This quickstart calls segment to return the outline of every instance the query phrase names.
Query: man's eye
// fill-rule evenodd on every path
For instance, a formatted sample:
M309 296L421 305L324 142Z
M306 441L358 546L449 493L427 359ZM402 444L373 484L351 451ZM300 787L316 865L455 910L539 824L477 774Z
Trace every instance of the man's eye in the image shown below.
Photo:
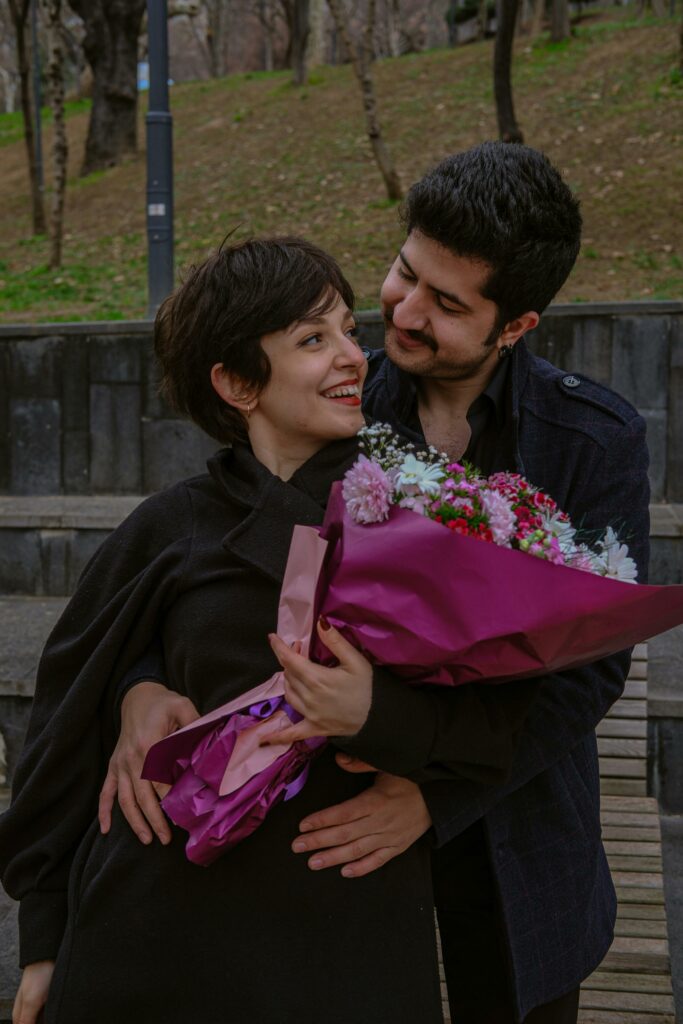
M410 274L400 265L397 270L398 276L404 280L409 281L413 281L415 280L414 276Z
M440 309L447 313L453 314L457 314L462 311L457 307L453 307L446 304L444 302L441 298L437 298L437 303Z

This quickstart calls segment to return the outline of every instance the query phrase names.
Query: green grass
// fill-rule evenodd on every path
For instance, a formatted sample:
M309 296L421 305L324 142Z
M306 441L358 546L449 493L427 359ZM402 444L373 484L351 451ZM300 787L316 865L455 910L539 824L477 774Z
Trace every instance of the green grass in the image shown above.
M0 113L0 147L12 144L23 139L24 135L23 117L21 111L9 113ZM67 118L89 111L91 104L89 99L68 100L65 105L65 114ZM41 111L41 123L44 127L52 122L52 110L47 106L42 106Z

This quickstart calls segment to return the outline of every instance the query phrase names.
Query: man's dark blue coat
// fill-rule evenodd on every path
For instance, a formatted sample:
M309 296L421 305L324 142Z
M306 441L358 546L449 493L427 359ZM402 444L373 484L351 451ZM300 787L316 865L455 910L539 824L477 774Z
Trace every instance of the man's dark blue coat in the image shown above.
M525 722L509 776L503 785L492 787L468 781L427 781L421 787L432 816L438 845L456 836L476 820L483 819L502 910L513 974L517 1014L521 1020L533 1008L572 990L597 967L612 942L617 900L601 841L599 772L595 727L622 693L631 655L624 652L585 668L544 677ZM517 470L550 495L581 527L602 532L609 525L618 525L638 565L640 582L647 579L649 520L648 458L643 417L618 394L578 374L568 374L532 354L522 340L514 348L508 383L513 438L507 438ZM399 431L411 380L379 352L370 354L370 372L364 393L364 409L373 419L390 423Z

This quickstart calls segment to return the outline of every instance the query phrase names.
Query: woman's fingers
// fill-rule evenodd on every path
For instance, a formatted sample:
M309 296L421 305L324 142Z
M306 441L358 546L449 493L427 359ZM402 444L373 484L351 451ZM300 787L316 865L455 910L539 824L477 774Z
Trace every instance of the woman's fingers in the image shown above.
M47 1000L54 969L54 961L40 961L28 965L24 970L14 1004L12 1019L13 1024L35 1024L42 1019L42 1010Z
M108 834L111 824L111 813L118 789L118 779L110 763L105 780L100 793L98 808L98 818L102 834Z
M378 772L377 768L361 760L343 752L338 752L335 756L335 760L340 767L351 773L359 773Z
M165 845L171 841L172 835L166 818L159 804L159 799L153 785L147 780L137 779L134 783L134 792L138 807L161 842Z
M132 781L128 775L120 775L118 781L118 799L122 812L128 823L143 844L147 845L152 842L152 836L147 823L138 806Z
M292 744L298 741L310 738L317 737L321 735L319 731L314 724L309 722L304 719L300 722L283 728L267 737L262 741L261 746L285 744Z

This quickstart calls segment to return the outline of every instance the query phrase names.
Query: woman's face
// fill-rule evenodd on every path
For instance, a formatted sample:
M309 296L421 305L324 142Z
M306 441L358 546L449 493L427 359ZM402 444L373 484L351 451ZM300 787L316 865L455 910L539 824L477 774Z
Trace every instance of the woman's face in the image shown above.
M259 395L249 421L250 438L272 446L306 454L333 440L352 436L365 424L361 412L361 390L367 371L367 361L358 345L354 317L339 295L335 304L325 315L292 323L287 329L262 336L261 345L271 364L271 378Z

